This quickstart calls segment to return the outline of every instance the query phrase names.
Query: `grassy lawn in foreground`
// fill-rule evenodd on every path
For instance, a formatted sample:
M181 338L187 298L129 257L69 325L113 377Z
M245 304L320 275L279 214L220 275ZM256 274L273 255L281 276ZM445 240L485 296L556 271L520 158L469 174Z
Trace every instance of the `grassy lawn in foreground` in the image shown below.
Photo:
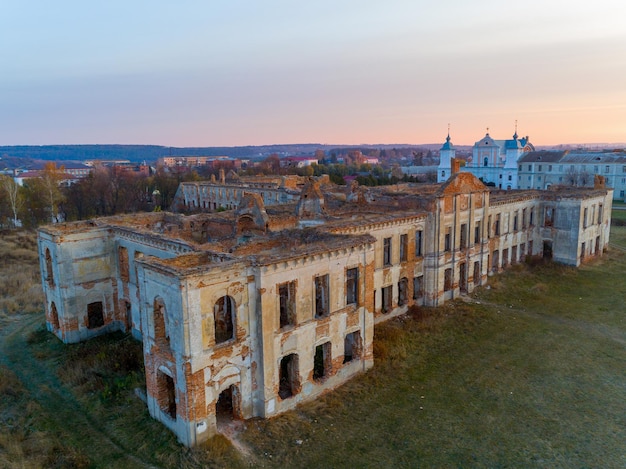
M220 436L193 450L182 448L163 426L149 418L144 404L133 395L133 388L141 385L140 345L121 335L67 347L40 328L42 317L24 315L23 328L3 337L0 366L0 467L146 467L323 467L626 467L626 326L624 305L626 254L615 248L600 259L577 269L555 265L515 266L507 273L489 278L489 284L464 300L457 300L437 309L419 308L415 313L376 327L375 369L309 404L270 420L250 419L240 439L251 449L252 457L241 456ZM626 227L612 227L612 241L626 248Z
M626 467L626 328L624 298L626 283L623 275L626 260L621 252L610 252L602 259L578 269L555 265L519 266L500 276L490 278L490 287L478 290L469 302L457 301L438 309L422 310L422 318L402 318L376 328L377 357L375 370L349 383L315 403L301 406L298 411L270 420L251 423L244 438L263 456L266 466L315 467Z

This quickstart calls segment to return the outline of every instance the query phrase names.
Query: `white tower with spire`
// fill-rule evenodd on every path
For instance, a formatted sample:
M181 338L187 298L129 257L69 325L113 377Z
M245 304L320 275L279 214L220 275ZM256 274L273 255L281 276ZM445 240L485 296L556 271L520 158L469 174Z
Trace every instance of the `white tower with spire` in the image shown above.
M452 168L451 167L451 162L454 157L455 159L455 149L453 145L450 140L450 127L448 124L448 134L446 138L446 141L443 145L440 150L440 162L438 166L437 178L437 182L444 182L450 177Z

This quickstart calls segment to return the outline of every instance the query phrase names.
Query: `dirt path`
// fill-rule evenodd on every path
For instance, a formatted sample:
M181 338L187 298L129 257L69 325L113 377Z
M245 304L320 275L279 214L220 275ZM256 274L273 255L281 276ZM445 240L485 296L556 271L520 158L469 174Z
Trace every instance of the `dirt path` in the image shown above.
M98 455L102 455L104 460L115 461L118 467L131 468L156 467L142 461L135 456L119 441L107 434L104 428L91 418L88 411L78 402L74 400L73 395L59 380L53 371L42 361L33 356L27 341L28 336L43 322L40 314L22 315L18 320L10 322L0 332L0 362L14 372L40 407L42 416L50 430L60 436L67 444L76 448L95 462L97 467Z

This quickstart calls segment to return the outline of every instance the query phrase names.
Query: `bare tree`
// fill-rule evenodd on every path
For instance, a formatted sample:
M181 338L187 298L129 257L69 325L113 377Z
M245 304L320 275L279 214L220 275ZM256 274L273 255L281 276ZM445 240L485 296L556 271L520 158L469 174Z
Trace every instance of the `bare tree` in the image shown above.
M23 198L19 186L12 177L5 175L0 175L0 187L5 193L11 210L13 215L12 224L13 222L13 227L17 227L19 222L18 214L22 207L23 203Z
M41 180L44 191L44 195L50 214L51 220L54 224L60 221L58 208L60 203L64 202L64 197L59 186L64 176L64 167L57 168L55 163L47 163L42 173Z

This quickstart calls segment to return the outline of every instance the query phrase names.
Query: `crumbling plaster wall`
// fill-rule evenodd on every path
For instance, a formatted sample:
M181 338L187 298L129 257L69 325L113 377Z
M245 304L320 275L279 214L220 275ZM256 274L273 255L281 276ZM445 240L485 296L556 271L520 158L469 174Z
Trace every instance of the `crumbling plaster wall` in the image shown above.
M391 219L387 222L377 224L369 227L368 232L376 238L375 249L375 269L373 274L374 280L373 290L367 294L372 296L377 323L405 313L408 307L415 303L413 299L413 277L424 276L424 252L428 242L425 223L425 219L408 217L401 219ZM407 304L399 306L399 283L402 278L408 278ZM391 308L384 312L382 289L391 287ZM422 256L416 256L416 231L422 231ZM406 260L402 261L400 255L401 235L406 235ZM390 261L385 265L385 239L391 239L391 251ZM420 299L417 303L424 303Z
M488 251L489 257L485 259L486 272L495 273L500 272L508 265L523 261L526 255L534 255L542 251L540 231L540 204L537 198L526 199L493 205L489 209L491 224L488 228ZM499 216L500 233L496 234L496 224ZM515 224L516 213L518 220L516 229ZM533 252L529 252L531 244ZM515 258L512 257L515 251Z
M42 260L42 283L47 301L46 306L49 310L53 301L59 317L59 328L55 331L49 324L49 328L66 343L75 343L111 331L124 328L124 318L120 314L116 300L116 285L113 276L115 260L112 254L113 241L108 230L104 228L96 228L57 235L40 231L39 236L39 253ZM102 302L102 325L96 328L90 328L87 311L89 304ZM46 249L49 249L52 259L54 285L47 282L47 268L45 260Z
M541 227L540 231L542 240L548 240L552 242L553 256L554 260L563 264L579 266L581 262L593 256L601 255L608 241L610 226L607 216L612 207L612 190L607 194L597 194L593 196L583 197L579 195L575 197L560 196L548 198L541 205ZM553 223L546 223L546 208L551 208L553 212ZM585 208L587 212L587 219L585 222ZM599 221L600 209L602 219Z
M115 279L119 286L117 289L117 300L122 314L125 314L123 307L125 301L129 301L131 310L130 325L130 331L136 339L141 340L142 336L142 307L139 294L137 260L144 258L146 256L154 256L160 258L172 258L179 254L172 250L168 250L165 244L160 247L150 243L148 239L137 236L130 237L123 234L118 234L115 238L115 248L113 251L116 262L114 263L115 269ZM120 255L120 248L126 249L127 259L128 280L123 279L121 274L122 270Z
M429 214L427 225L428 233L427 239L430 243L426 249L425 270L426 290L425 303L430 306L437 306L466 292L471 292L477 286L485 282L487 273L486 260L488 256L489 242L487 235L489 207L489 192L483 188L469 187L462 186L460 192L445 193L437 198L435 207ZM474 277L474 262L479 262L479 278ZM475 229L478 223L479 229L479 242L475 243ZM464 264L464 281L460 270ZM451 272L446 280L446 269Z
M201 182L187 182L180 184L174 199L174 205L181 210L191 210L214 211L220 208L232 209L237 207L242 197L244 192L259 194L263 199L265 205L268 206L282 204L296 201L300 194L296 191L278 187L260 187L248 186L244 184L228 184Z
M216 433L216 405L220 392L232 385L238 386L237 396L241 401L237 407L241 419L255 416L252 397L254 393L252 372L256 345L252 343L250 331L251 323L248 292L250 279L245 264L240 262L209 264L207 270L199 274L188 275L154 267L146 263L139 263L140 278L142 282L142 299L147 313L144 317L148 335L144 337L144 353L148 391L148 403L151 415L168 426L184 444L191 446L205 440ZM235 306L233 339L215 344L214 308L217 301L225 296L232 298ZM176 419L172 419L158 404L157 374L164 367L171 372L176 384ZM169 351L155 340L153 304L156 297L163 299L167 313L170 342Z
M373 263L374 251L372 244L330 252L260 267L258 271L258 291L262 314L261 335L262 351L262 367L263 417L272 416L294 407L299 403L340 385L356 374L373 366L373 312L366 307L366 296L370 291L372 278L366 274L367 267ZM292 397L283 399L278 396L280 359L290 354L297 354L299 363L298 376L298 388ZM279 319L280 311L278 285L296 281L296 320L294 325L281 328ZM332 367L327 376L320 380L313 380L314 357L316 345L331 342ZM323 317L315 317L315 277L329 275L329 314ZM360 359L343 364L345 335L356 331L360 332L363 350ZM346 305L346 269L359 268L358 304Z

